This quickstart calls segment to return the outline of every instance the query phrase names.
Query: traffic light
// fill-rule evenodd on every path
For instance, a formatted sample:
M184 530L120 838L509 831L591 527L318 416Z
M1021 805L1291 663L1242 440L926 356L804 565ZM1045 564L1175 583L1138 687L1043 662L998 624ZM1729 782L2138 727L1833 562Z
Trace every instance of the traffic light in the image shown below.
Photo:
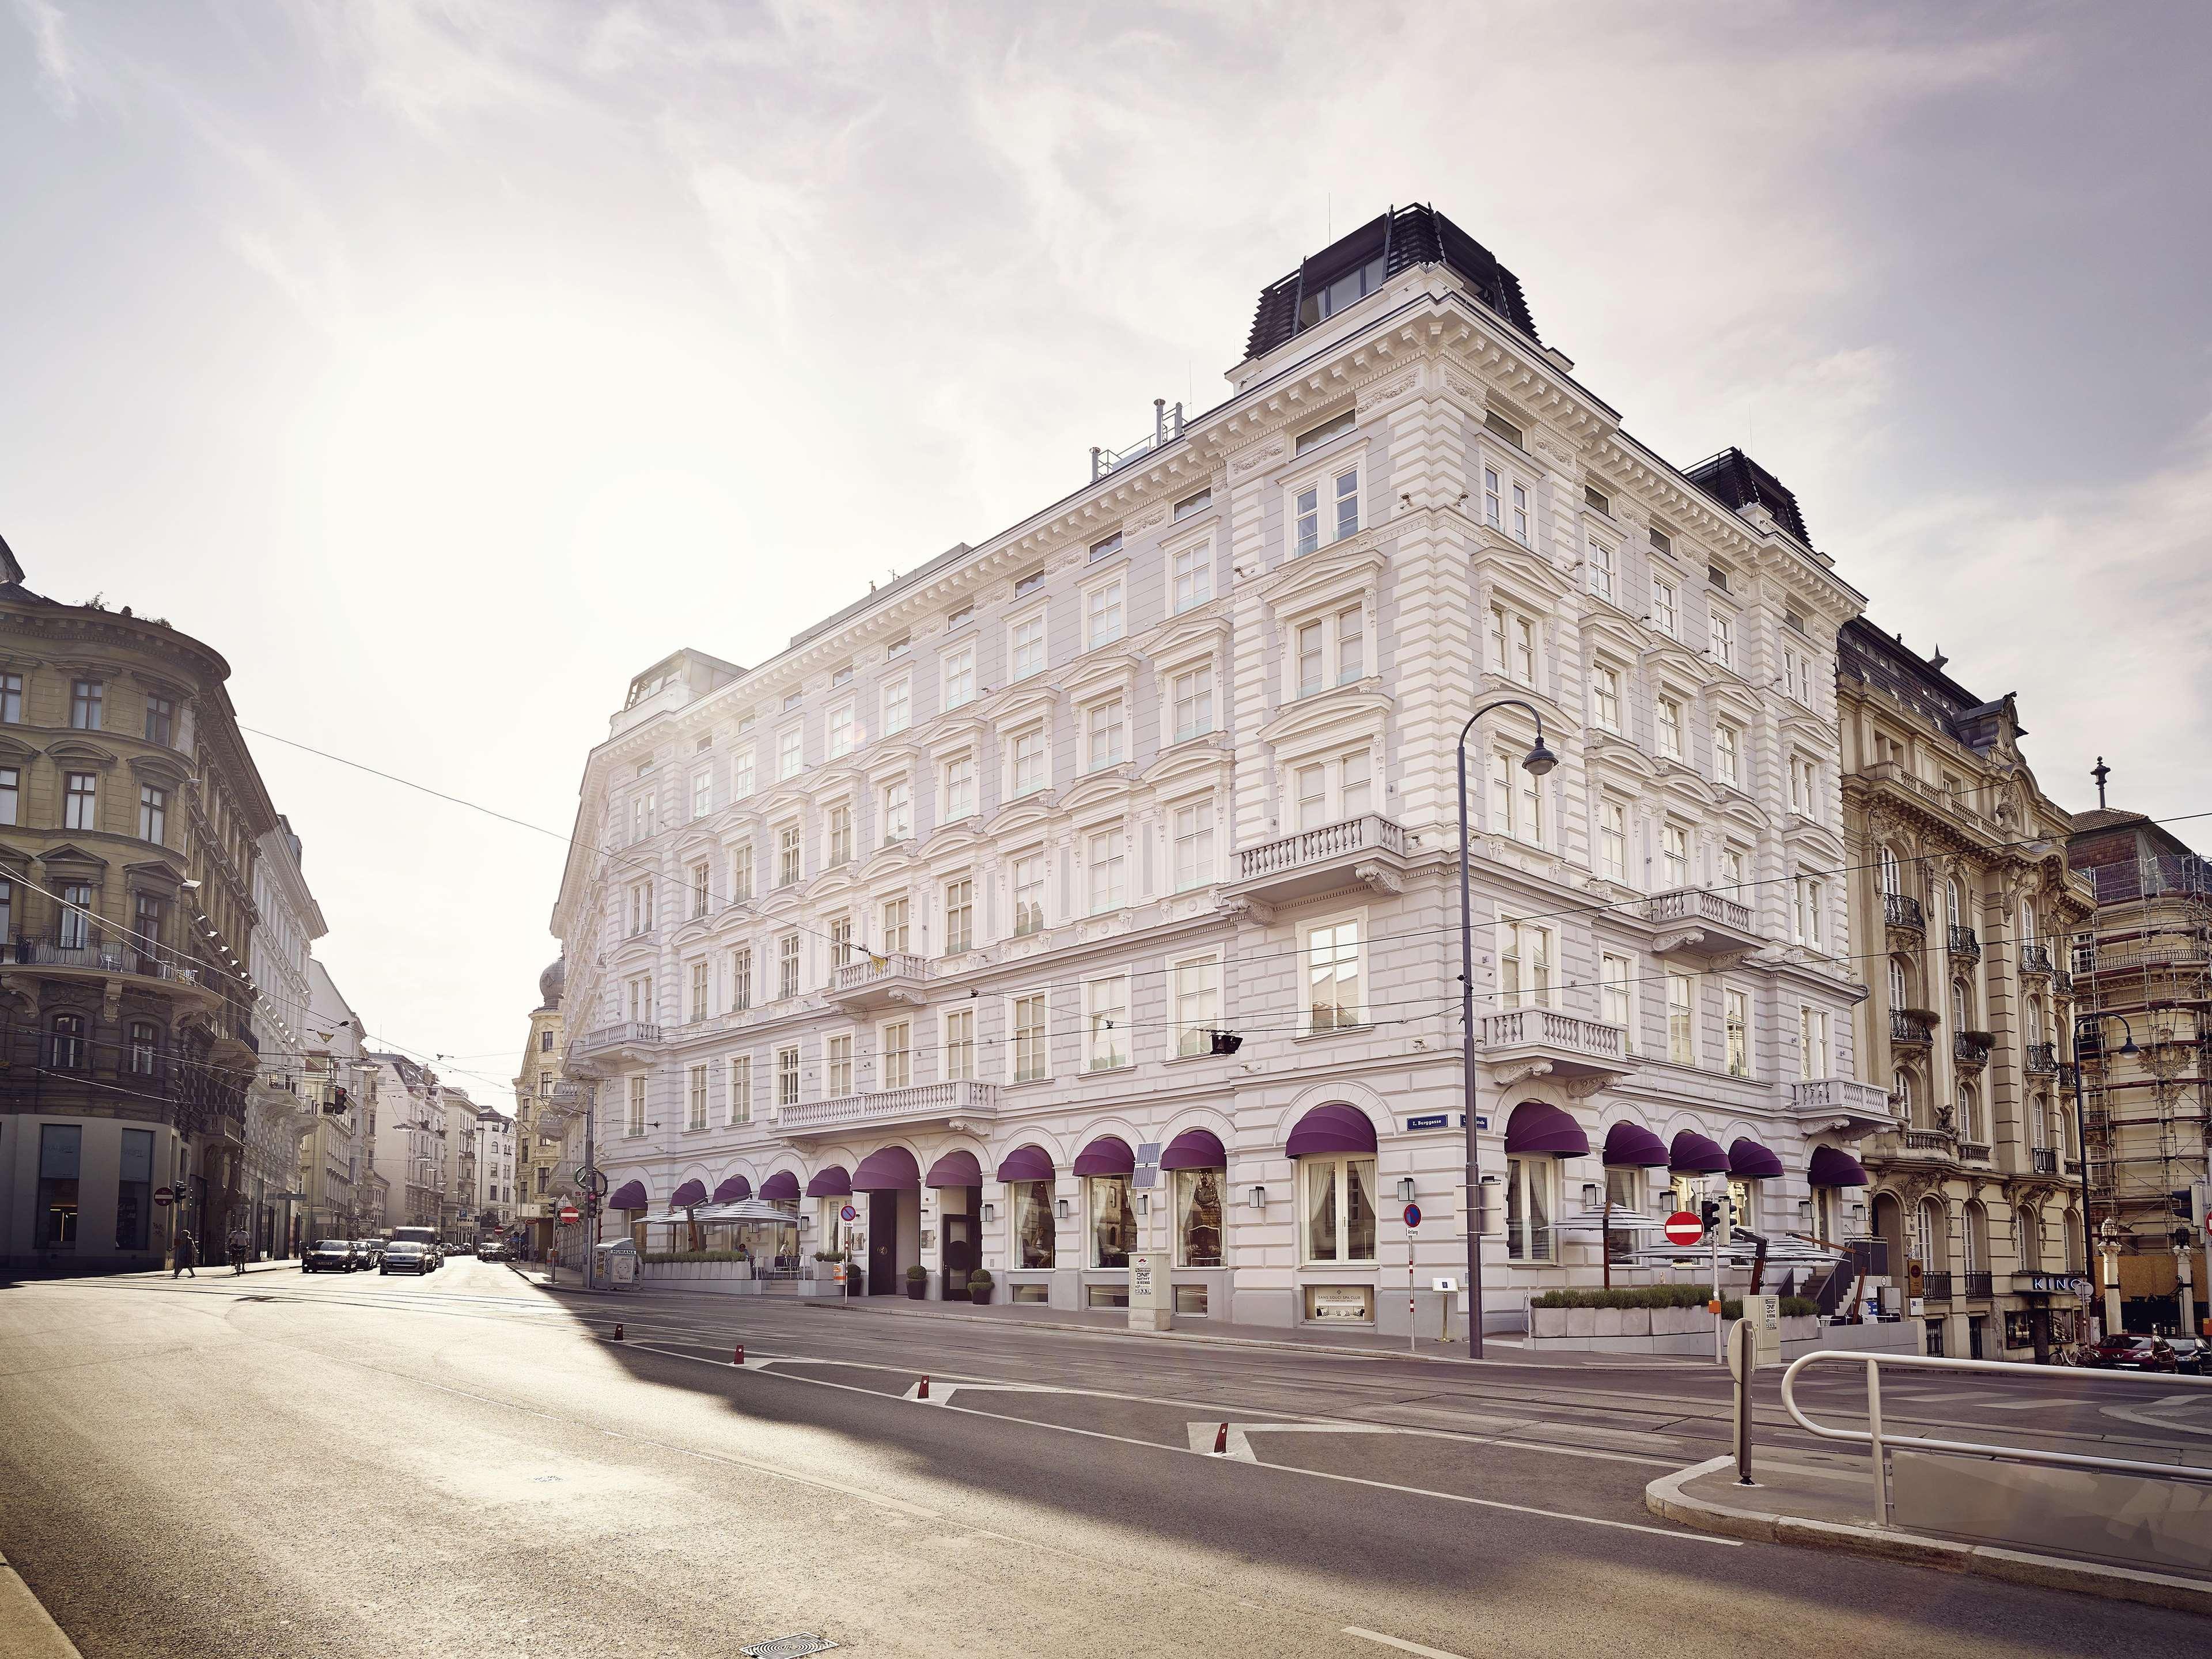
M1213 1030L1211 1034L1211 1053L1214 1055L1234 1055L1241 1048L1243 1039L1238 1034L1224 1030Z
M1701 1203L1700 1218L1704 1228L1708 1236L1712 1234L1722 1226L1723 1208L1720 1201L1714 1199L1706 1199Z

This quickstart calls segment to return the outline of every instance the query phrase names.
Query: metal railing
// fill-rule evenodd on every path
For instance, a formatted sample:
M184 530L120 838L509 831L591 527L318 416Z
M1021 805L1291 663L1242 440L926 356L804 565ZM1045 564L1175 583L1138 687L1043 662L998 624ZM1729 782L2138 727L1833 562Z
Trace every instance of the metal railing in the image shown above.
M1992 1044L1987 1037L1964 1033L1954 1034L1953 1048L1954 1060L1968 1066L1983 1066L1988 1063Z
M2059 1068L2055 1045L2049 1043L2031 1043L2025 1046L2025 1071L2031 1075L2054 1075Z
M198 969L163 961L147 952L131 950L121 942L111 941L76 945L19 937L0 945L0 959L15 965L85 969L107 973L124 974L191 984L199 983Z
M1924 915L1919 900L1903 894L1884 894L1884 916L1887 926L1924 931Z
M1971 927L1953 924L1948 929L1948 947L1950 953L1966 957L1978 958L1982 952L1977 933Z
M2039 1175L2056 1175L2057 1168L2057 1154L2054 1149L2046 1147L2033 1149L2032 1155L2033 1172Z
M2056 1375L2051 1368L2023 1364L1860 1352L1820 1350L1800 1357L1785 1370L1780 1388L1784 1406L1798 1426L1822 1439L1869 1446L1876 1499L1875 1524L1886 1528L1893 1524L1888 1454L1894 1449L2013 1461L2062 1468L2100 1470L2152 1478L2212 1482L2212 1467L2146 1462L2022 1447L1885 1433L1882 1413L1880 1371L1883 1366L2033 1377L2046 1387ZM1816 1423L1800 1408L1793 1393L1797 1376L1807 1367L1825 1361L1865 1365L1868 1389L1867 1429L1840 1429ZM2185 1377L2176 1374L2077 1370L2069 1373L2073 1379L2094 1384L2148 1384L2165 1389L2212 1389L2212 1377Z
M1923 1016L1893 1009L1891 1013L1892 1042L1924 1044L1932 1042L1931 1023Z
M2019 966L2021 973L2048 976L2055 971L2055 964L2048 947L2039 945L2024 945L2021 947Z
M1986 1270L1968 1270L1964 1274L1966 1296L1969 1298L1990 1298L1993 1295L1993 1273Z
M1923 1272L1922 1295L1925 1301L1948 1303L1953 1297L1953 1275L1948 1270L1930 1270Z

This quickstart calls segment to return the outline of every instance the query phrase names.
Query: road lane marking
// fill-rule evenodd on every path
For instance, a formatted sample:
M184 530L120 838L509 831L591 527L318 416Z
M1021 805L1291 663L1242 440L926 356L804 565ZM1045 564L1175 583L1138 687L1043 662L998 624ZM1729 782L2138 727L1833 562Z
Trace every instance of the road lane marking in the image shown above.
M1441 1439L1455 1442L1663 1468L1680 1467L1670 1460L1606 1450L1562 1446L1410 1425L1362 1422L1326 1421L1240 1421L1228 1419L1228 1456L1239 1461L1257 1462L1247 1437L1253 1433L1398 1435ZM1186 1423L1191 1449L1212 1455L1212 1443L1224 1420L1217 1418Z
M1401 1651L1422 1656L1422 1659L1462 1659L1462 1656L1357 1626L1345 1626L1343 1633L1388 1646Z

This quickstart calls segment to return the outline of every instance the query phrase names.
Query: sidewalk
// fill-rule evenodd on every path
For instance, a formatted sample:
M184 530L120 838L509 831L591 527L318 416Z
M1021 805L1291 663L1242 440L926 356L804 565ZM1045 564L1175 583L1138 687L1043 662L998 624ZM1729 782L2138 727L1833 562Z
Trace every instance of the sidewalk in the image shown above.
M1131 1331L1123 1310L1060 1310L1038 1304L972 1304L885 1296L850 1299L746 1298L685 1292L648 1285L635 1294L662 1293L683 1298L690 1304L721 1305L734 1311L751 1307L798 1308L902 1319L992 1324L1036 1330L1291 1352L1329 1352L1348 1358L1421 1360L1463 1364L1505 1363L1521 1366L1590 1370L1716 1369L1703 1360L1671 1356L1618 1356L1574 1352L1536 1354L1523 1351L1518 1335L1488 1336L1483 1362L1468 1360L1463 1339L1449 1343L1425 1337L1416 1348L1364 1332L1225 1323L1187 1316L1170 1332ZM509 1263L510 1268L532 1285L547 1287L544 1265ZM563 1267L555 1291L585 1295L579 1271Z
M1754 1487L1738 1485L1734 1458L1725 1455L1654 1480L1646 1488L1646 1508L1656 1516L1698 1530L1747 1540L1863 1554L1920 1565L2202 1613L2212 1613L2212 1577L2201 1578L2130 1567L2087 1554L2058 1555L1874 1524L1875 1493L1870 1462L1867 1454L1837 1454L1793 1446L1787 1451L1753 1455Z

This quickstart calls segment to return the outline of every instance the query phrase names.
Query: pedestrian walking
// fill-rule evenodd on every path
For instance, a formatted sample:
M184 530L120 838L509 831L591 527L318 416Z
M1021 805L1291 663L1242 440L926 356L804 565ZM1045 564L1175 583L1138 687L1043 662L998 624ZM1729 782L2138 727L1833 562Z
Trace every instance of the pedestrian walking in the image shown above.
M183 1274L190 1274L195 1278L196 1242L190 1231L180 1229L176 1238L173 1279Z
M229 1259L235 1275L242 1275L249 1247L248 1235L243 1226L234 1228L228 1237Z

